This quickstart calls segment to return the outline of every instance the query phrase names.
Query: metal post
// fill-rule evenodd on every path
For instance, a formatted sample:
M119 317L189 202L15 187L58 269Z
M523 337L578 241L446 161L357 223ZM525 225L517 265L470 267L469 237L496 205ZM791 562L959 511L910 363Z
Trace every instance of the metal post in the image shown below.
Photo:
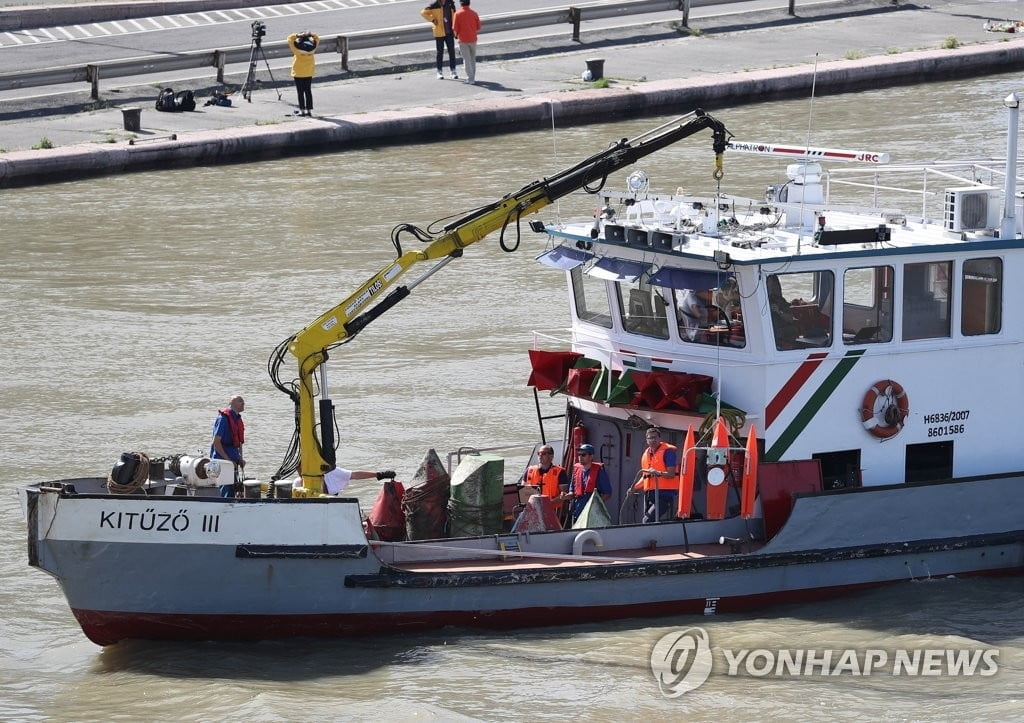
M788 8L788 12L790 16L795 16L795 0L789 0Z
M1007 96L1003 102L1009 111L1007 139L1007 152L1005 172L1004 195L1004 208L1000 228L1000 239L1014 238L1016 234L1015 205L1017 156L1020 96L1014 92Z
M226 53L221 50L214 50L214 65L217 71L216 77L217 83L224 84L224 73Z
M86 66L86 74L87 80L91 85L91 99L95 100L99 100L99 66L94 64L90 64Z
M689 17L691 5L691 0L681 0L680 4L683 13L682 22L683 27L689 28Z
M342 36L337 37L338 51L341 56L341 69L347 72L349 69L349 38Z
M569 7L569 17L570 21L573 25L573 30L572 41L576 42L580 42L580 32L581 12L580 8L574 7Z

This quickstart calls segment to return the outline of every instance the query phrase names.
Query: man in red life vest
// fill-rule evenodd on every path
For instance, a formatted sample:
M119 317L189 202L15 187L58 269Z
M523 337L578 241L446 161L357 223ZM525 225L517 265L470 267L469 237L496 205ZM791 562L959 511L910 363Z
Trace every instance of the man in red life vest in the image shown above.
M239 469L245 466L245 462L242 453L242 449L244 442L244 423L241 417L241 413L245 408L244 398L237 395L232 397L227 408L219 411L213 426L213 436L210 452L211 459L223 459L233 461ZM220 492L222 497L229 497L236 496L236 485L220 485ZM236 481L240 480L240 476L236 474Z
M552 446L545 444L538 451L539 464L532 465L527 469L524 481L524 486L532 486L538 488L540 494L550 497L554 502L554 507L556 514L560 512L562 505L562 500L569 490L569 480L565 468L554 464L554 450Z
M596 491L605 502L611 497L612 489L609 477L602 464L594 461L594 447L588 443L579 446L577 450L578 462L574 464L570 489L570 493L572 501L572 516L573 522L579 517L591 496Z
M666 518L674 518L678 493L676 448L662 440L660 429L651 426L646 433L647 447L642 455L641 464L642 478L634 486L634 491L643 491L645 495L645 514L642 522L647 523Z

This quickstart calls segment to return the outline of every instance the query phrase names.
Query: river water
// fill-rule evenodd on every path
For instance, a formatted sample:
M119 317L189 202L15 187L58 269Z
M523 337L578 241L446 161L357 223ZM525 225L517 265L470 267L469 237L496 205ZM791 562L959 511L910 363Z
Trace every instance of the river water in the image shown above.
M659 619L492 634L446 629L404 637L231 644L121 644L103 650L84 639L54 581L26 565L24 524L14 490L24 482L107 472L121 451L142 450L153 456L197 451L207 446L213 415L235 393L245 394L249 472L266 478L277 468L291 430L291 403L268 383L265 361L276 344L333 305L391 259L390 230L399 221L420 224L488 202L661 121L645 120L305 157L270 163L131 175L3 192L0 300L4 371L0 385L0 720L150 720L529 719L860 720L1018 719L1024 687L1024 584L1020 579L915 581L842 599L772 609L761 616ZM526 230L518 253L504 254L493 238L477 245L334 355L328 371L343 440L339 463L354 468L392 468L408 480L428 448L444 453L461 445L532 444L538 435L526 353L536 329L559 335L569 320L562 276L532 262L544 241ZM812 104L794 101L715 110L737 138L889 152L896 162L1005 154L1003 96L1019 87L1017 77L1007 76L819 98ZM993 676L892 675L891 667L866 675L729 675L726 653L742 650L943 650L953 648L998 650L998 672ZM707 630L716 659L711 678L701 687L675 699L662 695L650 667L651 650L660 637L693 626ZM642 162L656 186L701 191L710 187L710 136L704 132ZM781 173L783 164L729 155L723 191L756 194ZM564 201L540 215L548 220L592 207L593 199ZM376 483L355 484L363 504L372 504ZM522 460L511 456L505 476L514 477ZM558 413L558 402L542 398L544 413Z

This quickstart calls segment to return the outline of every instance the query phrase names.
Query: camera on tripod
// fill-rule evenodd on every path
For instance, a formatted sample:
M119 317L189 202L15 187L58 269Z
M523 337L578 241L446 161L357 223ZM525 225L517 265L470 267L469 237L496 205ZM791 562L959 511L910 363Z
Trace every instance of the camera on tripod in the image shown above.
M251 23L251 33L252 41L258 44L267 32L266 25L263 21L257 20Z

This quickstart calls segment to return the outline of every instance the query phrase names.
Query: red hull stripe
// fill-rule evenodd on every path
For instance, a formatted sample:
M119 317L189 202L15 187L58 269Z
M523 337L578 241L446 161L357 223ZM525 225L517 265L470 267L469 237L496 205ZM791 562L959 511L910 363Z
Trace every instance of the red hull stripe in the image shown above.
M814 371L827 357L827 353L813 353L801 364L790 378L779 390L766 407L765 416L765 427L767 430L810 377Z

